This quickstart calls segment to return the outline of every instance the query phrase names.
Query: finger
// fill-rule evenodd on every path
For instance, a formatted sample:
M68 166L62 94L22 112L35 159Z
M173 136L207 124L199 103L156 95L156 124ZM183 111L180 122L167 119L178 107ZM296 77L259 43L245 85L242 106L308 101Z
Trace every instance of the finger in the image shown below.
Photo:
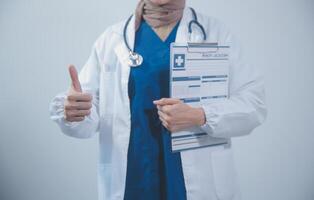
M183 131L188 128L186 125L176 125L171 127L171 132L174 132Z
M72 93L74 94L70 94L67 96L67 100L72 101L79 101L88 102L92 101L92 95L85 93Z
M169 116L168 116L164 113L160 111L158 111L159 118L162 122L163 121L167 122L168 125L170 121L169 119Z
M169 130L169 128L167 124L163 123L162 124L165 128Z
M69 103L64 105L64 109L67 110L88 110L92 108L92 103L88 102L75 102L73 103Z
M171 105L179 103L181 103L181 100L180 99L172 98L161 98L163 99L153 101L154 104L163 106L164 105Z
M164 113L169 115L170 113L171 115L171 105L163 105L165 106L160 106L158 110Z
M162 124L165 128L169 130L170 129L168 125L166 123L162 122Z
M78 92L82 92L81 85L79 81L78 74L76 69L73 65L69 65L69 72L71 79L73 89Z
M163 123L161 124L170 132L168 133L172 133L177 131L176 128L176 127L168 125L169 124Z
M66 116L69 117L84 117L90 114L92 112L89 110L70 110L66 111Z
M66 118L65 117L66 121L73 122L77 122L82 121L86 118L84 117L69 117L71 118Z

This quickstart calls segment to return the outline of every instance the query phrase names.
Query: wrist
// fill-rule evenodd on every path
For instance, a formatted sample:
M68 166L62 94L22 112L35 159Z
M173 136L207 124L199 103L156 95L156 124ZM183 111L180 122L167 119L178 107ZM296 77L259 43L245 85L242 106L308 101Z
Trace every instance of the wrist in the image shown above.
M200 108L194 108L195 112L195 125L200 126L204 125L206 121L205 113L203 109L204 108L198 107Z

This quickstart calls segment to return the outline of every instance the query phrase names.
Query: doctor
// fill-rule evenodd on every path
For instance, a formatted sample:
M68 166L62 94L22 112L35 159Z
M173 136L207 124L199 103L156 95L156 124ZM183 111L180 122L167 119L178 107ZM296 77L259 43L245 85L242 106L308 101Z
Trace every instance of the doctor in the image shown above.
M233 37L224 25L215 19L196 13L192 9L185 7L185 0L140 0L134 15L127 20L108 27L93 45L92 52L87 62L78 75L74 66L68 67L72 82L69 90L58 95L52 100L50 107L51 118L59 125L63 133L76 138L89 138L98 133L100 146L98 172L99 200L120 200L124 199L137 200L152 200L156 199L179 200L187 199L192 200L240 200L232 154L231 138L248 134L265 120L266 113L263 80L257 70L243 61L238 46ZM229 99L195 108L190 107L179 100L169 98L169 64L170 42L216 42L230 45L230 95ZM210 136L229 139L230 144L175 153L171 152L170 133L195 125L199 126ZM194 20L192 24L189 29L189 23Z

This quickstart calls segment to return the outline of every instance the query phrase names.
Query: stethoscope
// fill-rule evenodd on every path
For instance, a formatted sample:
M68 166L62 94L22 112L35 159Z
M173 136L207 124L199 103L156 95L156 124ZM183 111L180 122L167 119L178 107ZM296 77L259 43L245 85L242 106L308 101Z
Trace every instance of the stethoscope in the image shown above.
M127 37L126 36L127 32L127 28L133 15L134 14L132 14L125 23L123 31L123 37L125 45L127 48L129 52L129 59L128 64L132 67L136 67L141 65L143 61L143 57L138 53L137 53L131 49L127 41ZM207 37L204 27L198 22L197 15L194 9L192 8L189 9L192 11L193 18L194 19L189 22L188 27L189 38L191 37L192 31L192 25L194 24L198 26L201 30L203 35L203 40L205 41Z

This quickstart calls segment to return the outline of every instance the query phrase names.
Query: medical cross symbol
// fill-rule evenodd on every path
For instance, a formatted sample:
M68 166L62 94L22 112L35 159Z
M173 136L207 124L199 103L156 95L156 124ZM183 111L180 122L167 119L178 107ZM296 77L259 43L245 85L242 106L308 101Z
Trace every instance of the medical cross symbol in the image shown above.
M178 57L175 62L177 62L175 63L179 66L181 66L181 63L182 65L184 61L181 56L178 56Z
M174 58L174 67L177 68L184 68L185 56L184 54L176 54Z

